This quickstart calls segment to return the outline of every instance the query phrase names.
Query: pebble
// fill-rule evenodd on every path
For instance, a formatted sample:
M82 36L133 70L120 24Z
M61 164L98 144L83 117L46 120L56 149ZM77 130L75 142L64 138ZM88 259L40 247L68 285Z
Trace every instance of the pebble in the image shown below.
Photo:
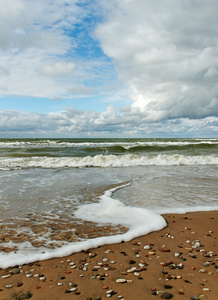
M137 262L135 260L131 260L130 259L129 264L135 264Z
M169 289L173 288L172 287L171 285L164 285L164 288Z
M185 283L192 284L189 280L184 280Z
M77 284L73 284L71 281L69 284L69 286L73 287L77 287Z
M17 282L16 286L19 287L20 287L24 284L21 282Z
M6 288L12 288L14 286L12 285L6 285Z
M77 288L75 287L71 288L70 289L71 292L76 292L77 290Z
M89 257L92 258L93 258L98 254L93 253L89 253Z
M177 265L177 268L182 269L183 269L183 264L181 263Z
M200 300L200 298L193 296L192 295L190 299L193 300Z
M173 294L169 293L165 293L161 295L161 298L164 299L171 299L173 296Z
M33 296L31 292L29 291L25 291L27 292L22 292L20 295L19 293L18 300L27 299L31 298Z
M20 273L20 269L19 268L15 268L11 270L10 273L13 274L19 274Z
M132 268L127 270L128 273L132 273L136 271L137 268L135 267Z
M40 278L39 276L39 280L44 281L47 279L43 276L41 276Z
M150 250L151 249L150 245L145 245L144 248L146 250Z
M172 264L172 262L173 261L169 260L165 262L163 262L159 263L163 266L167 266Z
M57 283L58 286L62 286L64 284L60 282Z
M112 261L109 263L114 264L116 263L116 261Z
M121 275L127 275L129 273L125 272L121 272Z
M202 273L206 273L208 272L204 269L200 269L199 272Z
M116 282L117 283L126 283L128 281L125 279L119 278L121 279L117 279Z
M9 274L1 276L2 279L8 278L12 276Z

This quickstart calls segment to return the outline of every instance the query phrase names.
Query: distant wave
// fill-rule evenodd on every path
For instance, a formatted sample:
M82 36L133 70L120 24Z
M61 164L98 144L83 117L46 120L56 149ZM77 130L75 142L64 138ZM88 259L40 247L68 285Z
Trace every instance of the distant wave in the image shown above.
M29 140L29 141L10 140L0 141L0 148L29 147L67 147L89 147L93 148L108 147L114 147L119 146L125 148L123 149L128 149L132 147L142 147L151 146L149 147L158 146L164 147L173 146L177 146L200 145L204 144L207 145L218 145L218 139L205 139L185 140L183 141L179 140L175 140L171 141L167 140L166 141L162 140L153 141L147 140L149 141L119 141L91 142L92 141L86 142L78 142L80 141L75 142L74 140L70 141L54 140L39 140L33 141Z
M39 156L29 157L8 157L0 158L0 170L20 169L29 168L61 168L68 167L66 168L85 167L120 167L143 166L148 166L155 165L153 166L172 165L213 165L218 164L218 155L213 154L211 155L202 155L196 156L180 155L176 154L170 155L164 154L141 156L134 154L130 154L126 155L100 155L81 157L43 157Z

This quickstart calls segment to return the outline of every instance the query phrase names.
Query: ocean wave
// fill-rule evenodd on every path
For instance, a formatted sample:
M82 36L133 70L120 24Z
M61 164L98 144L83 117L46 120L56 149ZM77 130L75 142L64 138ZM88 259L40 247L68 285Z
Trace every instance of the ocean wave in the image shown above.
M218 155L213 154L211 155L204 155L192 156L175 154L173 155L162 154L141 156L134 154L127 155L100 155L81 157L43 157L39 156L19 158L15 157L5 157L0 158L0 170L20 169L29 168L61 168L96 167L123 167L146 166L155 166L198 165L214 165L218 164Z
M31 140L10 140L0 141L0 148L22 148L35 147L39 148L48 147L88 147L92 148L111 147L123 147L124 149L128 149L136 147L150 147L159 146L161 147L176 146L203 145L201 144L210 145L218 145L218 139L203 139L179 140L181 139L175 140L166 140L162 139L153 141L154 140L149 140L139 141L129 140L125 141L125 138L122 142L121 138L119 141L105 141L101 140L97 141L81 141L72 139L72 140Z

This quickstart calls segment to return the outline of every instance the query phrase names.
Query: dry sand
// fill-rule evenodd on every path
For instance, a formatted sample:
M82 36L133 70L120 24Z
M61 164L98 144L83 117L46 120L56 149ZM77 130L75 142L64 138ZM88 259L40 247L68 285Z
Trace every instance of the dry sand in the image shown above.
M154 299L167 299L167 297L174 299L209 299L214 300L218 299L218 250L217 246L218 230L218 211L200 212L181 215L172 214L164 216L168 223L167 227L160 231L151 233L128 242L112 245L108 245L87 251L74 254L68 257L58 258L34 263L22 266L0 270L0 299L36 299L40 300L77 299L123 299L127 300ZM115 282L121 278L123 283ZM19 274L10 274L11 271Z

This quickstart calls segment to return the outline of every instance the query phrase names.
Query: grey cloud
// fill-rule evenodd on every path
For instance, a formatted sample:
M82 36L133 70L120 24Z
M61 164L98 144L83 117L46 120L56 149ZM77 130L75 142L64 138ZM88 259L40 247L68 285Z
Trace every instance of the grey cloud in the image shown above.
M138 107L146 114L147 121L155 121L177 117L202 118L212 115L218 116L217 86L218 78L218 30L217 24L218 7L216 1L206 2L202 0L196 1L176 1L168 0L163 2L157 1L146 1L138 0L134 1L114 0L107 4L106 17L104 22L100 24L96 30L96 34L105 53L114 60L120 80L129 86L129 95L133 100L133 106ZM105 0L101 0L102 5L106 5Z
M117 112L111 105L103 112L99 113L92 111L85 111L74 109L68 106L67 110L57 113L44 114L23 112L7 110L0 110L0 130L1 136L13 137L14 136L40 137L44 136L69 137L97 136L101 137L108 136L117 136L121 137L130 136L160 136L167 135L176 137L181 136L217 136L218 130L218 117L210 117L199 119L192 119L184 118L165 120L149 123L146 120L146 114L140 111L138 114L138 108L125 107L121 112Z

